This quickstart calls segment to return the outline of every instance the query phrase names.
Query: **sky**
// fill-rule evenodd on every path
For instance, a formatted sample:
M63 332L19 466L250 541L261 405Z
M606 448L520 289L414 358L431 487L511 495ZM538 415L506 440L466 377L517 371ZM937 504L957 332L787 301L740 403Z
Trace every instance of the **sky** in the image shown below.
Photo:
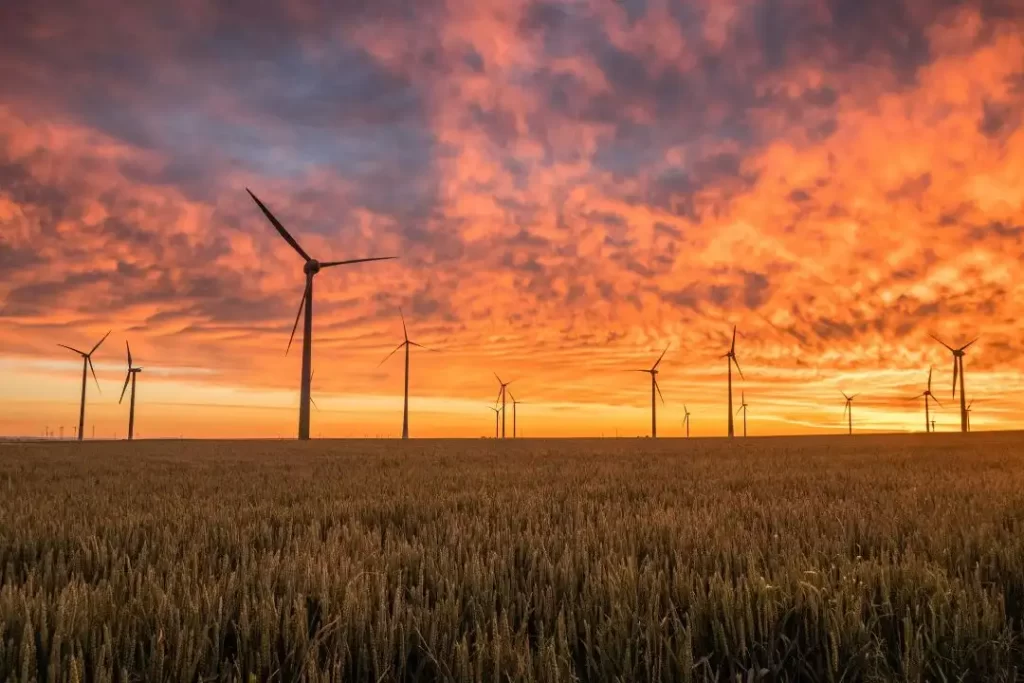
M679 435L685 404L695 437L723 435L726 421L726 353L734 324L746 400L751 434L839 433L844 428L842 391L853 393L856 430L923 430L923 401L915 400L934 365L938 429L958 429L949 353L928 335L958 346L980 336L965 358L974 429L1024 429L1024 240L1024 4L1010 0L421 0L266 0L159 3L55 0L0 4L0 25L14 26L0 47L0 435L70 434L77 423L82 361L57 343L88 349L112 329L94 358L102 393L89 380L86 436L125 436L128 404L118 405L129 342L140 373L135 426L140 437L291 437L296 433L301 347L284 354L303 288L302 260L274 231L244 190L253 189L312 256L323 261L394 255L398 260L329 269L316 277L312 435L328 437L400 435L403 367L401 354L378 364L402 339L401 309L412 339L436 351L413 349L410 404L412 436L492 436L498 374L511 383L524 436L636 436L650 430L650 379L628 370L649 367L663 350L659 436Z

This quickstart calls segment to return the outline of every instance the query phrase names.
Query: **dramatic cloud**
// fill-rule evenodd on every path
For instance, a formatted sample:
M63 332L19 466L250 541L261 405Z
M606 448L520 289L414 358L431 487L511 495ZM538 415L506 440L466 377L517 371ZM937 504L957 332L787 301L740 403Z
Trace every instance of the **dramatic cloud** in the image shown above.
M201 368L163 396L172 405L231 401L216 386L251 392L292 419L286 393L296 387L297 357L282 357L302 288L301 262L261 216L244 189L256 191L310 252L323 259L398 254L401 261L327 271L316 279L316 391L337 409L316 418L337 433L391 433L401 366L375 367L397 340L399 306L420 340L446 351L417 357L414 393L430 398L431 433L486 434L494 370L517 378L523 399L534 403L533 433L643 432L647 394L624 369L646 366L670 342L662 380L673 423L684 402L700 410L703 433L721 432L724 417L722 354L737 323L752 423L772 433L837 426L839 386L867 396L863 416L881 428L917 428L917 408L908 401L933 363L947 386L949 357L927 334L962 343L982 335L968 357L969 391L992 407L973 413L976 426L1012 427L1024 357L1024 96L1024 7L1007 0L632 0L360 2L186 2L157 7L67 0L0 5L0 24L18 27L0 46L0 344L12 368L62 356L55 341L84 345L114 326L152 366ZM37 409L52 423L75 401L74 370L46 380L70 386ZM35 369L0 388L0 400L13 403L43 376ZM41 417L19 412L0 432L35 432ZM174 411L174 421L199 424L204 408ZM260 431L232 413L224 432ZM182 432L167 412L157 431ZM381 406L350 427L359 406Z

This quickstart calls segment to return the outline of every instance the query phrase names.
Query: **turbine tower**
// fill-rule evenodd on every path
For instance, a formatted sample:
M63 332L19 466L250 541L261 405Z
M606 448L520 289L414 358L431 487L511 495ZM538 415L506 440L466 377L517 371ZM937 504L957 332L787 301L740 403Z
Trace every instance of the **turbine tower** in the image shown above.
M745 392L741 392L741 405L737 412L738 415L741 410L743 413L743 437L746 438L747 436L747 413L748 405L745 401Z
M685 428L686 438L690 438L690 418L691 414L684 403L684 417L683 424Z
M846 400L843 416L848 418L848 430L849 435L852 435L852 410L853 400L860 394L855 394L852 396L847 396L844 392L840 392Z
M501 405L501 437L502 439L506 438L506 400L507 388L511 382L503 382L495 372L494 374L499 383L499 391L496 400L496 404L499 398L500 399Z
M133 367L132 362L132 356L130 351L130 347L126 340L127 360L127 372L125 381L119 401L119 406L122 402L130 380L131 384L130 407L129 415L128 440L133 440L134 436L135 388L136 390L136 375L144 369L140 367Z
M108 331L108 333L87 353L66 345L58 344L59 346L72 351L80 355L83 360L82 385L81 394L79 422L77 432L77 438L79 441L83 440L86 395L87 375L87 371L91 371L98 389L102 394L91 359L92 355L100 346L112 331Z
M926 432L927 433L931 431L930 426L931 422L929 401L933 400L941 407L943 407L940 401L936 398L932 392L932 379L933 369L930 367L928 378L927 390L910 400L915 400L922 397L925 399L926 419L925 418Z
M652 438L657 438L656 394L660 396L664 405L665 402L656 378L659 372L658 368L669 347L667 345L666 348L651 368L647 369L633 370L632 372L648 373L651 377L651 389L652 427L651 432Z
M965 396L963 360L966 350L978 340L978 337L966 344L958 348L951 347L933 335L930 335L933 339L941 344L951 352L953 357L953 398L956 399L957 379L959 374L960 386L960 400L961 432L968 432L967 419L967 412Z
M409 413L409 379L410 357L410 347L413 346L429 351L433 351L418 343L411 341L408 336L406 324L404 318L404 313L399 309L402 321L404 341L399 344L395 349L384 358L378 366L378 368L400 349L405 348L404 404L403 416L402 439L409 439L408 421Z
M309 440L310 412L310 391L312 359L313 285L315 275L325 268L373 261L390 260L398 257L377 257L327 262L320 262L309 256L270 211L247 187L248 193L281 236L305 261L304 268L306 283L286 352L290 349L300 318L304 319L302 370L300 388L300 396L298 438L302 440Z
M737 330L734 324L732 340L729 352L719 358L727 359L728 379L728 437L733 439L734 435L733 402L732 397L732 377L731 370L734 363L740 375L741 379L744 379L743 374L737 359L735 351Z
M499 413L502 412L500 408L488 406L490 407L488 408L495 412L495 439L499 438L498 424L499 426L498 417Z

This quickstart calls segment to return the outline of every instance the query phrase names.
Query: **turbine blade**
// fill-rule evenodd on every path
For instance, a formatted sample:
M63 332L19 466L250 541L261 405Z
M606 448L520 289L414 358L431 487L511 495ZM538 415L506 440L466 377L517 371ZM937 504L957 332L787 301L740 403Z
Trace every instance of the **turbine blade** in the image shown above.
M106 339L110 335L111 331L108 331L100 341L93 347L89 353L90 355L95 352Z
M504 383L499 376L495 373L493 373L499 383L500 384L504 385Z
M91 358L92 357L87 355L86 360L88 364L93 377L97 387L97 390L102 394L101 388L98 382L98 379L95 372Z
M66 345L60 344L56 344L60 347L70 350L83 356L84 356L88 355L86 353L75 348Z
M657 369L658 366L664 357L668 350L670 345L665 347L665 349L656 362L652 368L652 370Z
M845 392L841 391L841 393L847 401L851 400L851 397L846 395Z
M936 336L929 334L930 337L948 349L949 351L954 352L955 350L944 342L936 337Z
M406 344L406 342L402 342L379 363L378 368L380 367L391 357Z
M514 404L517 403L516 398L515 400L514 396L510 390L509 392L509 396L511 400Z
M731 345L730 350L730 354L734 354L735 350L735 346L737 330L736 326L734 324L734 330L733 332Z
M923 392L920 394L909 398L906 400L916 400L921 398L927 395L929 395Z
M731 355L732 362L735 364L736 368L740 375L741 379L745 379L739 364L738 361L734 355L732 357Z
M404 318L404 313L400 307L400 314L402 322L403 328L403 332L405 341L407 342L409 341L406 324Z
M844 404L843 418L845 418L848 410L849 408L849 404L848 402Z
M311 404L318 412L320 412L320 410L311 395L309 399Z
M956 394L956 386L958 377L959 369L959 365L955 356L953 362L954 369L953 378L953 390L952 395L955 400Z
M929 370L928 383L928 392L931 392L932 384L932 379L933 369L931 366Z
M397 259L399 257L393 256L386 257L377 257L356 259L340 261L326 262L320 264L321 268L333 267L335 266L355 264L359 263Z
M298 243L262 202L246 187L247 191L266 217L273 225L279 233L299 255L303 257L307 262L312 260L310 256L304 251Z
M309 288L308 284L304 288L303 296L302 296L296 317L286 350L286 355L288 355L301 317L304 309L304 305Z
M127 340L126 339L127 359L129 370L132 366L132 355L131 357L130 347Z
M657 391L657 392L663 403L663 405L666 403L662 393L660 389L660 385L658 383L656 379L654 381L654 385Z
M424 346L420 344L415 342L409 341L408 343L412 346L414 346L430 352L439 353L439 350Z
M976 342L981 337L977 338L976 338L967 344L963 346L959 349L960 352L964 351Z
M935 401L935 403L944 408L943 404L933 395L931 395L930 394L931 400Z
M119 406L122 403L126 390L128 386L131 374L130 370L126 375L125 383L124 384L121 395L118 402Z
M858 394L860 393L856 394L855 394L848 399L851 401L851 402L860 395Z

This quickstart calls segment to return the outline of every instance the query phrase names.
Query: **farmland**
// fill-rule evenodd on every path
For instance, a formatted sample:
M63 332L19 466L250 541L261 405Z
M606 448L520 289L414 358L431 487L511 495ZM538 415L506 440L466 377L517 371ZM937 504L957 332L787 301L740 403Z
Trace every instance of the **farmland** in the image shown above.
M250 680L459 681L1013 680L1024 659L1024 441L1020 434L721 440L466 441L26 443L0 445L0 681Z

